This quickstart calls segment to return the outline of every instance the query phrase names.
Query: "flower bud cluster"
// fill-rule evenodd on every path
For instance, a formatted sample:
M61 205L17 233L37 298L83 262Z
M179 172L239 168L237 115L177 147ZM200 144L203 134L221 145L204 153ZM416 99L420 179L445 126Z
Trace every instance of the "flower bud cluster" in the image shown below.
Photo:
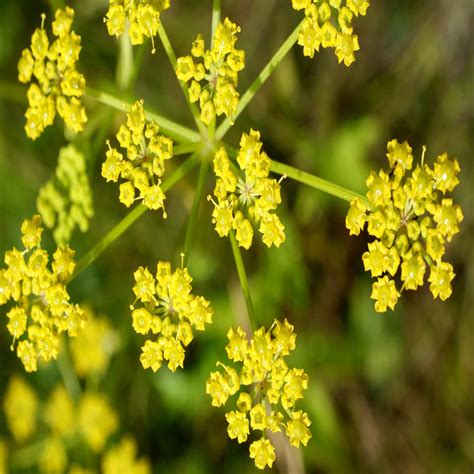
M334 48L339 63L344 62L345 66L350 66L355 60L354 52L359 50L358 36L353 33L352 23L354 16L364 16L369 5L368 0L297 0L292 0L292 5L295 10L305 10L305 17L298 38L298 44L302 46L305 56L313 57L315 50L319 52L320 47L327 48Z
M236 89L238 85L238 74L245 66L245 55L243 50L236 49L235 44L241 28L226 18L223 23L219 22L214 34L210 51L205 49L205 41L200 33L192 45L191 55L178 58L176 72L178 79L187 84L191 103L199 101L201 111L200 118L207 126L218 116L225 114L232 121L239 102L239 94Z
M275 432L284 431L289 438L290 444L298 448L300 444L306 445L311 437L310 422L306 413L295 408L296 402L303 397L303 392L308 388L308 376L302 369L288 368L285 358L295 347L296 336L293 332L293 326L285 319L283 323L276 320L268 332L262 327L255 332L249 341L242 328L230 329L227 335L229 342L225 349L229 359L235 363L241 362L240 370L218 362L222 370L211 373L206 384L206 393L212 397L212 405L218 407L226 404L230 397L240 392L236 402L237 410L228 411L225 416L228 423L228 434L231 439L237 438L239 443L246 442L251 430L258 432L259 439L251 443L249 451L258 469L264 469L267 465L271 467L275 459L275 449L266 436L266 429Z
M24 49L18 64L18 77L21 82L26 83L32 82L27 93L29 107L25 114L27 121L25 127L26 135L34 140L40 136L45 128L53 123L57 112L63 119L68 127L76 133L83 130L87 118L86 113L81 101L85 87L85 77L75 69L81 48L81 38L71 28L74 12L69 6L63 10L57 10L52 25L53 35L57 38L51 43L43 27L36 29L31 38L31 45L29 49ZM46 15L43 15L43 24Z
M67 246L58 248L53 255L52 269L48 268L49 255L41 246L42 229L40 216L36 215L30 220L25 220L21 227L24 250L20 251L15 248L5 253L6 268L0 269L0 306L12 300L15 304L7 313L8 322L7 329L13 337L12 351L17 340L17 354L28 372L36 371L38 358L48 361L57 358L59 347L59 335L65 331L70 336L76 336L79 330L84 327L86 320L85 312L77 305L72 304L65 285L75 269L74 252Z
M155 372L160 368L164 360L167 361L169 369L174 372L179 367L183 368L185 349L193 339L193 329L201 331L205 330L205 325L212 322L213 311L209 302L201 296L196 296L191 293L191 285L192 279L186 268L178 268L172 274L170 262L158 262L156 276L152 275L146 267L139 267L134 274L135 282L133 290L137 298L131 307L133 323L133 328L137 333L145 335L152 334L156 336L154 340L148 339L143 346L140 361L145 369L150 368ZM136 307L137 300L141 303L141 307Z
M58 163L54 177L41 187L37 199L37 208L46 227L53 229L53 235L55 242L59 245L65 245L70 241L72 233L77 226L84 233L89 229L89 221L94 215L92 200L92 195L86 170L85 156L72 145L60 149Z
M126 149L126 157L107 142L109 148L106 154L106 159L102 166L102 176L108 181L118 182L119 178L126 181L119 186L120 191L119 200L129 208L137 200L142 200L143 205L152 210L163 209L163 214L166 218L164 207L165 196L161 188L161 179L165 171L165 161L173 157L173 143L170 138L160 134L158 124L154 121L147 121L143 106L143 99L134 103L127 114L127 122L121 125L116 137L121 147Z
M432 168L423 161L412 170L413 164L412 150L407 142L400 143L394 139L387 144L387 153L390 169L388 174L382 170L377 173L372 171L366 183L368 188L367 197L368 205L357 198L352 200L346 219L346 226L352 234L358 235L367 222L367 232L376 239L368 245L368 250L362 256L365 270L371 272L372 277L378 278L373 284L371 298L375 299L375 310L382 313L389 307L393 310L402 290L414 290L423 285L427 268L430 269L429 284L434 298L447 299L452 293L451 284L454 274L452 265L442 260L445 253L445 246L459 230L459 224L464 217L459 205L455 205L451 198L446 197L447 193L452 191L459 182L457 178L460 168L456 158L450 159L446 153L437 157ZM394 278L399 270L402 286L398 291Z
M281 202L280 185L276 180L268 177L270 169L271 161L267 154L261 150L260 132L251 129L249 134L243 133L240 142L240 148L237 158L240 170L236 169L231 162L225 149L221 147L215 155L213 163L217 179L214 192L217 202L213 201L214 207L212 221L219 236L227 236L231 229L235 230L238 244L245 249L249 249L252 243L254 233L251 221L259 225L259 232L263 235L262 240L269 248L272 244L278 247L285 241L284 227L275 211L277 207Z
M154 41L160 22L160 13L164 10L170 7L170 0L110 0L105 20L109 35L119 36L124 33L127 20L129 24L128 33L132 45L136 45L143 44L145 36L150 38L153 46L152 53L155 53Z

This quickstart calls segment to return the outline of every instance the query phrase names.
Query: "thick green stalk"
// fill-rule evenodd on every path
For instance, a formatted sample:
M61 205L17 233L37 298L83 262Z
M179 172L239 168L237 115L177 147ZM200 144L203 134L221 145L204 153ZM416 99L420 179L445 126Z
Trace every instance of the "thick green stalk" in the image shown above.
M302 22L294 29L294 30L262 70L258 76L241 98L235 115L233 118L234 122L245 108L260 88L283 59L297 41ZM231 122L229 118L226 118L217 129L216 134L216 140L221 140L227 132L231 126Z
M202 159L201 162L198 179L192 205L190 216L188 222L185 239L184 248L184 266L186 266L189 258L190 249L195 236L197 220L204 190L204 186L207 174L209 163L207 159Z
M355 192L333 183L288 165L272 160L270 169L275 173L285 176L307 185L313 188L347 201L351 201L355 196L368 205L368 201L367 198Z
M146 117L151 120L156 120L162 131L178 142L198 142L201 137L197 132L181 125L162 116L145 110ZM86 86L85 95L90 98L121 111L126 111L132 104L110 94L87 87Z
M70 280L72 280L88 267L92 263L96 260L99 255L106 249L123 233L140 217L142 216L147 209L144 205L140 204L130 212L110 231L89 251L80 259ZM161 186L164 193L168 190L180 179L196 166L198 161L195 155L192 155L164 181Z
M161 21L158 27L158 33L171 65L173 70L174 75L176 75L177 59L168 37ZM197 127L204 136L206 133L206 128L204 124L200 119L200 115L195 103L191 103L188 92L187 87L183 82L178 79L178 82L183 93L185 99L192 114Z
M212 16L211 31L211 49L213 45L213 43L214 33L215 33L217 26L220 21L221 9L221 0L213 0Z
M199 142L191 143L185 143L177 145L173 147L173 156L183 155L184 154L193 153L198 151L202 148L202 144L199 140Z
M254 310L252 301L249 289L247 277L240 249L236 240L234 230L230 230L229 234L232 250L239 278L246 304L248 314L249 318L252 328L252 330L256 330L257 328Z

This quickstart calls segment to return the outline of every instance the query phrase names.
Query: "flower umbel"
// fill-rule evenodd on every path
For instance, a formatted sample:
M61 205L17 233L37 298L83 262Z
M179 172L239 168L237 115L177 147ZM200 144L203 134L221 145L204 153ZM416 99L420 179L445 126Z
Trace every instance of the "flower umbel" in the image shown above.
M83 233L89 229L89 221L94 215L92 200L92 195L86 170L85 157L72 144L60 150L58 162L54 177L41 187L37 199L37 207L45 225L49 228L54 228L53 235L57 244L64 245L70 241L72 233L77 226Z
M72 304L65 285L75 269L74 252L69 246L59 247L54 253L51 268L48 268L49 255L41 246L41 218L37 214L30 220L25 220L21 226L23 244L25 249L21 252L15 248L5 253L6 268L0 269L0 306L12 300L14 305L7 313L8 320L7 329L13 337L12 349L17 342L17 354L28 372L36 371L38 358L48 361L57 358L59 347L59 335L65 331L70 336L76 336L79 330L83 328L87 319L83 310L77 305Z
M212 40L211 49L206 50L203 36L199 34L193 44L190 55L178 58L176 72L178 79L188 85L189 97L191 102L199 101L201 112L200 118L207 126L218 116L224 114L232 120L235 114L239 101L239 95L237 91L238 81L238 73L245 67L245 55L243 50L236 49L235 45L240 28L226 17L223 23L219 21Z
M378 173L372 172L367 180L367 205L357 198L352 200L346 219L346 226L352 234L358 235L367 222L367 231L377 239L368 244L368 250L362 256L365 269L378 279L374 282L371 297L376 300L375 307L376 311L383 312L389 307L393 310L402 290L415 290L424 283L427 266L431 271L428 279L433 296L445 300L452 294L451 281L454 277L452 264L442 261L445 250L445 246L459 230L459 223L464 219L460 206L453 204L453 200L444 196L452 191L458 183L457 175L460 170L457 160L448 158L446 153L437 157L433 168L424 162L424 155L420 164L413 169L412 149L407 142L400 143L394 139L387 144L387 153L390 169L388 174L382 170ZM398 290L393 279L399 270L402 287Z
M169 369L174 372L179 367L183 367L185 355L185 349L193 339L193 329L201 331L205 329L205 325L212 322L213 311L209 302L201 296L196 296L191 293L191 285L192 279L186 268L179 268L172 272L170 262L158 262L156 276L152 275L147 268L139 267L134 274L135 282L133 290L137 298L131 308L132 312L133 328L137 333L147 335L152 334L156 337L147 340L143 346L140 361L145 369L150 368L155 372L160 368L164 360L167 361ZM139 300L141 304L138 308L136 305Z
M57 9L52 26L54 41L50 42L43 25L32 34L30 49L24 49L18 64L18 79L24 83L31 83L27 93L29 106L25 114L27 120L25 130L28 137L34 140L40 136L45 128L53 123L56 112L63 118L67 127L76 133L83 130L87 118L86 113L81 101L85 87L85 77L75 69L81 48L81 38L71 28L75 11L68 6L64 10ZM41 16L44 24L45 15Z
M360 49L357 35L353 33L352 20L359 15L364 16L369 5L369 0L324 1L316 0L292 0L292 5L295 10L304 10L305 16L298 38L298 44L302 46L305 56L313 57L315 51L319 51L320 47L327 48L334 48L339 63L344 62L345 66L350 66L355 60L354 53Z
M106 154L106 159L102 166L102 176L108 181L118 182L119 178L125 181L120 185L120 201L129 208L136 200L142 200L143 205L153 210L163 209L163 214L166 218L164 207L165 196L161 188L161 179L165 171L165 161L173 157L173 143L170 138L160 134L158 124L154 121L147 121L143 106L143 99L134 103L127 114L127 122L122 124L116 136L120 146L126 150L126 157L107 142L109 148Z
M104 21L106 24L109 35L114 36L118 36L124 33L127 21L129 23L128 32L130 40L133 45L143 44L145 37L151 38L152 44L152 53L155 53L154 38L157 33L158 27L160 23L160 15L162 11L170 7L170 0L110 0L109 7Z
M284 227L275 211L277 207L281 202L280 183L269 177L271 161L267 154L261 150L260 133L251 129L249 134L243 133L240 142L240 148L237 159L240 170L231 162L226 151L222 146L216 153L214 159L214 171L217 177L216 185L214 191L217 202L208 197L214 203L213 220L217 233L222 237L227 235L231 229L236 229L236 238L239 246L249 249L252 243L254 233L252 223L259 225L259 231L262 235L262 241L269 247L274 244L278 248L285 240Z
M310 424L307 414L295 408L296 402L303 397L303 392L308 388L308 375L301 369L289 368L284 358L295 348L296 336L293 332L293 326L285 319L283 324L276 319L268 332L262 327L256 331L250 341L242 328L230 329L227 335L229 342L225 349L229 359L235 363L240 362L240 371L218 361L221 370L211 373L206 385L206 392L212 397L212 406L221 406L226 404L230 397L240 392L236 402L236 410L228 411L225 416L228 423L228 434L231 439L237 438L239 443L246 442L251 430L259 432L260 438L249 445L250 457L254 459L255 465L260 469L271 466L275 460L275 449L266 437L266 430L277 432L284 430L293 446L306 445L311 437Z

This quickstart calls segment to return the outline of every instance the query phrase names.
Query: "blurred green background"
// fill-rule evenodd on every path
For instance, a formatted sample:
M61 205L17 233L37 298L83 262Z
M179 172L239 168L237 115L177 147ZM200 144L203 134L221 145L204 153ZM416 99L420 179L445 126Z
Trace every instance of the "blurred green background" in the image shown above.
M264 147L270 156L362 193L369 170L384 167L386 142L392 138L410 141L416 158L421 157L421 145L426 144L428 162L444 151L460 160L460 183L453 195L465 213L460 232L449 246L447 258L456 270L452 297L444 303L433 299L427 288L404 294L394 312L375 314L370 296L371 278L363 269L361 257L367 244L366 236L350 237L343 224L348 204L287 179L283 183L283 221L287 230L287 242L279 249L269 250L259 242L244 256L259 323L269 325L275 317L286 317L295 325L298 337L292 362L310 374L310 385L302 405L312 420L313 437L303 452L307 473L466 473L474 471L474 276L473 211L474 62L472 28L474 5L471 0L389 0L375 3L355 22L361 48L350 69L338 64L332 51L321 51L313 60L303 57L301 47L295 47L237 121L226 140L234 146L250 126L261 131ZM247 454L248 447L227 439L224 410L212 407L203 387L217 359L223 359L227 328L244 317L245 308L228 241L217 236L210 221L211 204L202 202L197 237L188 261L196 292L210 299L215 310L214 325L194 340L186 355L185 368L173 374L163 367L156 375L141 368L138 358L143 339L132 332L128 307L132 301L133 271L141 264L153 268L159 258L179 264L197 173L184 178L167 196L167 221L149 211L69 287L75 301L88 303L96 312L108 315L121 337L121 348L100 384L120 414L122 432L132 433L138 441L140 453L151 458L155 472L204 473L256 472ZM60 147L68 143L59 120L34 143L23 132L27 88L16 81L16 64L43 12L49 14L60 1L2 0L0 4L0 254L18 244L21 220L34 214L37 191L52 176ZM246 68L241 75L240 92L244 91L302 17L291 9L290 0L223 0L223 14L243 27L237 46L246 50ZM112 137L124 115L87 101L89 116L98 112L107 128L80 143L87 154L96 212L88 234L75 233L71 243L79 258L128 212L118 201L118 188L100 177L106 137ZM101 0L70 1L76 12L74 30L83 37L80 67L91 87L116 92L114 84L118 42L108 36L102 20L108 3ZM143 98L151 109L192 127L192 121L161 44L154 56L148 43L132 97ZM177 54L186 55L198 31L209 36L212 1L172 1L172 8L163 14L163 22ZM23 369L9 349L10 340L3 317L0 332L0 398L12 373ZM51 370L27 377L41 395L58 374ZM4 417L0 415L1 436L7 436ZM206 186L211 193L213 185L210 175Z

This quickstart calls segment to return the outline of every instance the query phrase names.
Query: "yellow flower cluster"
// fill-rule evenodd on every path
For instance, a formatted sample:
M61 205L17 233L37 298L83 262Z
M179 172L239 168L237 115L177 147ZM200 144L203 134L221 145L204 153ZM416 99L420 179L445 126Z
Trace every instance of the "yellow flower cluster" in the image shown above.
M136 441L129 436L125 436L118 445L111 448L104 456L101 463L101 472L104 474L115 474L119 473L136 474L151 474L151 466L149 460L144 458L136 459L137 451Z
M226 349L229 360L242 363L240 371L219 362L223 370L210 373L206 386L206 391L212 398L212 405L218 407L226 404L230 397L240 391L236 402L237 410L232 410L226 413L228 435L232 439L237 438L239 443L246 442L251 430L261 432L260 438L249 446L250 455L259 469L264 469L267 465L271 467L276 457L274 447L266 437L266 429L276 433L284 430L293 446L306 445L311 437L310 422L306 413L295 409L296 401L302 398L308 384L308 375L301 369L289 368L284 359L295 347L296 336L293 332L293 326L285 319L283 324L276 320L268 332L263 327L257 330L250 341L240 326L236 330L230 329L227 335L229 342ZM242 385L248 387L246 391L241 390Z
M133 289L136 296L135 303L131 305L133 324L133 329L140 334L147 335L151 333L158 336L155 341L148 339L143 346L140 360L144 369L151 368L155 373L166 359L169 369L174 372L179 367L183 368L185 349L193 339L193 329L203 331L207 323L211 323L213 312L209 302L201 296L196 296L191 293L191 285L192 279L186 268L178 268L172 274L170 262L158 262L155 278L146 267L139 267L134 274L135 282ZM134 307L138 300L142 304L139 308Z
M235 45L240 28L226 17L223 23L219 22L214 33L210 50L205 50L205 41L200 33L192 44L191 55L178 58L176 72L178 79L188 85L189 98L192 103L199 101L201 111L200 118L207 126L218 116L225 114L232 121L239 102L239 94L236 89L238 85L238 74L245 66L245 55L243 50L236 49ZM202 81L205 81L205 85L201 85Z
M261 150L260 133L251 129L249 134L243 133L240 142L240 148L237 159L243 177L238 176L239 171L231 162L225 149L221 147L215 155L213 163L217 179L214 192L217 202L213 201L214 207L212 215L217 233L222 237L227 235L231 229L236 230L236 238L239 245L248 250L252 243L254 233L251 221L259 225L259 232L263 235L262 240L269 248L272 244L278 247L285 241L284 227L278 216L274 211L281 202L280 183L274 179L268 178L271 162L267 154ZM247 216L242 212L247 208ZM208 199L213 200L209 195Z
M164 10L170 7L170 0L110 0L109 7L104 21L107 27L109 35L119 37L125 30L127 19L129 24L128 31L130 40L133 45L143 44L145 36L150 38L153 46L152 53L155 53L154 41L160 22L160 13Z
M72 360L76 374L82 378L92 375L100 375L106 373L111 358L118 348L119 342L119 338L117 333L113 328L107 318L103 317L96 317L90 308L84 306L84 311L87 317L87 324L84 329L80 332L76 338L70 340L69 344Z
M445 250L445 246L459 230L459 224L464 217L459 205L454 205L452 199L445 197L446 193L451 192L459 182L457 178L460 168L456 159L450 159L446 153L438 156L432 168L423 161L412 170L413 164L412 150L407 142L400 143L394 139L388 143L387 150L390 172L372 172L366 182L368 189L367 195L368 206L358 198L352 200L346 219L346 226L352 234L358 235L367 222L367 232L377 239L368 244L368 250L362 256L365 270L371 272L372 277L378 278L373 285L371 297L376 300L375 307L376 311L383 312L389 307L393 310L402 290L414 290L423 285L427 266L431 269L428 280L433 297L446 300L452 293L451 284L454 274L452 264L442 261ZM398 290L393 279L399 270L402 287Z
M54 177L41 187L37 199L37 208L46 227L52 229L55 242L59 245L65 245L70 241L72 233L77 226L84 233L89 229L89 221L94 215L90 185L86 169L85 157L72 145L60 149L57 168Z
M7 313L8 320L7 329L13 337L14 344L18 339L17 353L27 372L36 371L38 358L48 360L57 358L59 347L59 335L65 331L70 336L76 336L79 330L84 327L86 320L85 312L77 305L70 303L66 285L75 268L74 253L68 246L58 247L53 256L52 269L48 268L49 255L41 246L42 229L40 215L35 215L32 219L24 221L21 228L24 250L21 252L15 248L5 253L6 268L0 269L0 306L12 300L16 303Z
M15 441L22 443L32 436L36 430L37 424L38 401L34 390L19 376L13 375L9 381L6 393L4 398L3 407L7 423L10 431Z
M298 44L302 46L305 56L313 57L315 50L319 51L319 47L328 48L334 48L339 63L344 62L345 66L350 66L355 60L354 52L359 50L358 36L353 33L352 23L354 16L364 16L369 6L369 0L292 0L292 5L295 10L305 10L305 17L298 38Z
M102 166L102 176L108 181L117 182L119 178L126 181L120 185L120 201L129 208L138 199L142 200L143 205L153 210L163 209L164 218L166 216L164 205L165 196L161 188L161 178L165 171L165 161L173 157L173 142L169 137L159 134L159 125L154 121L147 121L143 106L143 99L134 103L127 114L127 122L122 124L116 136L120 146L126 150L126 160L117 149L111 147L109 142L107 142L109 149L106 153L106 159Z
M18 64L18 77L21 82L30 83L34 77L37 82L32 82L27 92L29 107L25 114L27 121L25 127L26 135L34 140L41 135L44 129L53 123L57 111L68 127L76 133L83 130L87 118L85 110L80 99L84 95L85 77L75 69L81 48L81 38L71 28L74 12L69 6L63 10L57 10L52 25L53 34L56 38L51 44L43 27L45 15L42 16L42 25L40 29L36 29L32 36L30 49L24 49Z

